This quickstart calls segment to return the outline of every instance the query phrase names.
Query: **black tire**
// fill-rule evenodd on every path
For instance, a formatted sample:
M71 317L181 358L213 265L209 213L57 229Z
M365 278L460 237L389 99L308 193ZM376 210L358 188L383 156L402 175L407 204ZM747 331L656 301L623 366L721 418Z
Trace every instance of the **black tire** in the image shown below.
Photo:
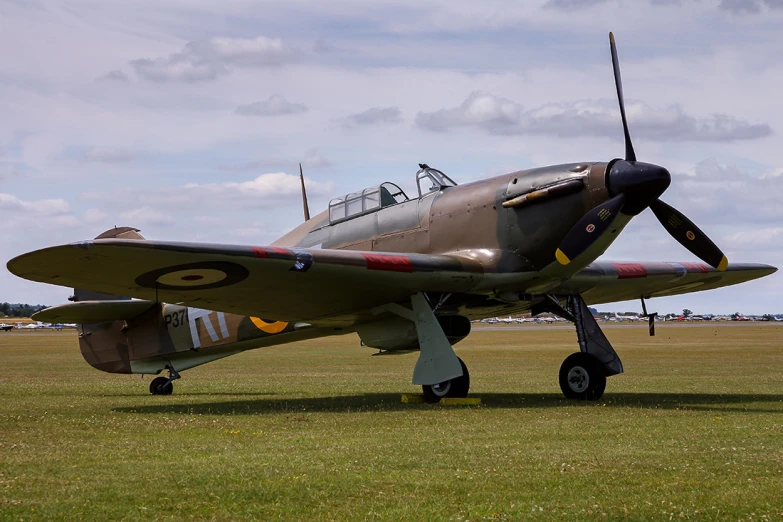
M462 398L467 397L470 386L470 376L466 365L462 360L458 358L463 371L463 375L436 385L423 385L422 388L425 402L430 403L437 403L443 398Z
M600 400L606 388L606 375L602 365L594 356L580 351L567 357L561 366L559 374L559 381L561 389L566 398L580 400Z
M162 377L157 377L151 381L149 389L151 394L156 395L171 395L173 391L173 383L168 381L170 379L160 376Z

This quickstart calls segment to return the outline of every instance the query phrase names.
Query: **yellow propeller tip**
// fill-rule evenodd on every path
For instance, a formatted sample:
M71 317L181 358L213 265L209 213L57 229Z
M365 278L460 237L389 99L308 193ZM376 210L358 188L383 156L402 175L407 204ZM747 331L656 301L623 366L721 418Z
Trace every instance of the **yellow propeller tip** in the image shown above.
M724 271L727 269L728 265L728 260L726 256L723 256L720 262L716 268L719 271Z
M615 43L613 32L610 31L609 34L609 38L611 43Z
M560 264L565 265L569 264L571 260L558 248L555 255L557 260Z

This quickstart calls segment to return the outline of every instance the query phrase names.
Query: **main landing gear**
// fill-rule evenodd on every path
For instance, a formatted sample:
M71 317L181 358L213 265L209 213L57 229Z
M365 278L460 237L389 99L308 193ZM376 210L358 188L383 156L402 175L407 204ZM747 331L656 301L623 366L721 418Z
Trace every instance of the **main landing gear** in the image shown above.
M599 327L581 296L577 295L570 295L567 300L567 309L562 309L562 314L573 320L576 328L578 341L581 351L568 356L561 366L559 374L559 383L562 391L566 398L580 400L599 400L603 395L606 385L606 378L623 372L623 367L619 357Z
M151 381L149 389L152 395L171 395L173 392L173 381L181 377L179 373L170 365L165 368L169 371L169 377L157 377Z
M410 297L411 308L395 303L387 304L374 309L374 313L389 312L414 323L420 351L413 373L412 384L421 385L426 402L436 403L442 398L465 398L469 390L470 380L467 368L463 361L457 357L434 313L439 304L432 307L423 293L417 293Z

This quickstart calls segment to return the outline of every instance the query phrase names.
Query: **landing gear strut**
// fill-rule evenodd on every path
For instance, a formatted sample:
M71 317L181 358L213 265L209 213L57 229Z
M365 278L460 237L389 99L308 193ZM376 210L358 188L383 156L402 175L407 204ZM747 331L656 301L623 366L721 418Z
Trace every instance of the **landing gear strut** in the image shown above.
M470 384L470 377L467 367L463 361L459 359L460 364L463 372L462 376L457 377L438 384L428 385L422 385L422 389L425 402L430 403L437 403L443 398L464 398L468 395Z
M171 366L169 365L165 367L169 372L169 377L157 377L151 381L149 389L152 395L171 395L173 392L173 381L180 378L180 374Z
M413 372L412 384L421 385L427 402L437 402L444 397L467 397L470 381L466 365L458 358L438 321L426 296L421 292L410 296L411 309L396 303L386 304L373 310L373 313L390 312L414 323L419 344L420 353ZM436 307L440 306L445 298Z

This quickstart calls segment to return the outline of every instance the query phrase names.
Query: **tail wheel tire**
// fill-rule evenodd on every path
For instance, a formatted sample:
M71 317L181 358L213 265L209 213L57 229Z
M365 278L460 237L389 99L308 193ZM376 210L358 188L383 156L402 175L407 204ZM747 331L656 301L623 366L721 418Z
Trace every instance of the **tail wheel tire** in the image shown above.
M151 394L156 395L171 395L173 391L173 383L168 380L170 379L160 376L162 377L157 377L151 381L149 389Z
M602 365L594 356L580 351L567 357L561 366L559 374L559 381L561 389L566 398L581 400L600 400L606 388L606 376Z
M437 403L443 398L462 398L467 397L470 385L470 377L467 367L463 361L459 359L463 371L463 375L439 384L429 385L423 385L422 388L425 402L430 403Z

